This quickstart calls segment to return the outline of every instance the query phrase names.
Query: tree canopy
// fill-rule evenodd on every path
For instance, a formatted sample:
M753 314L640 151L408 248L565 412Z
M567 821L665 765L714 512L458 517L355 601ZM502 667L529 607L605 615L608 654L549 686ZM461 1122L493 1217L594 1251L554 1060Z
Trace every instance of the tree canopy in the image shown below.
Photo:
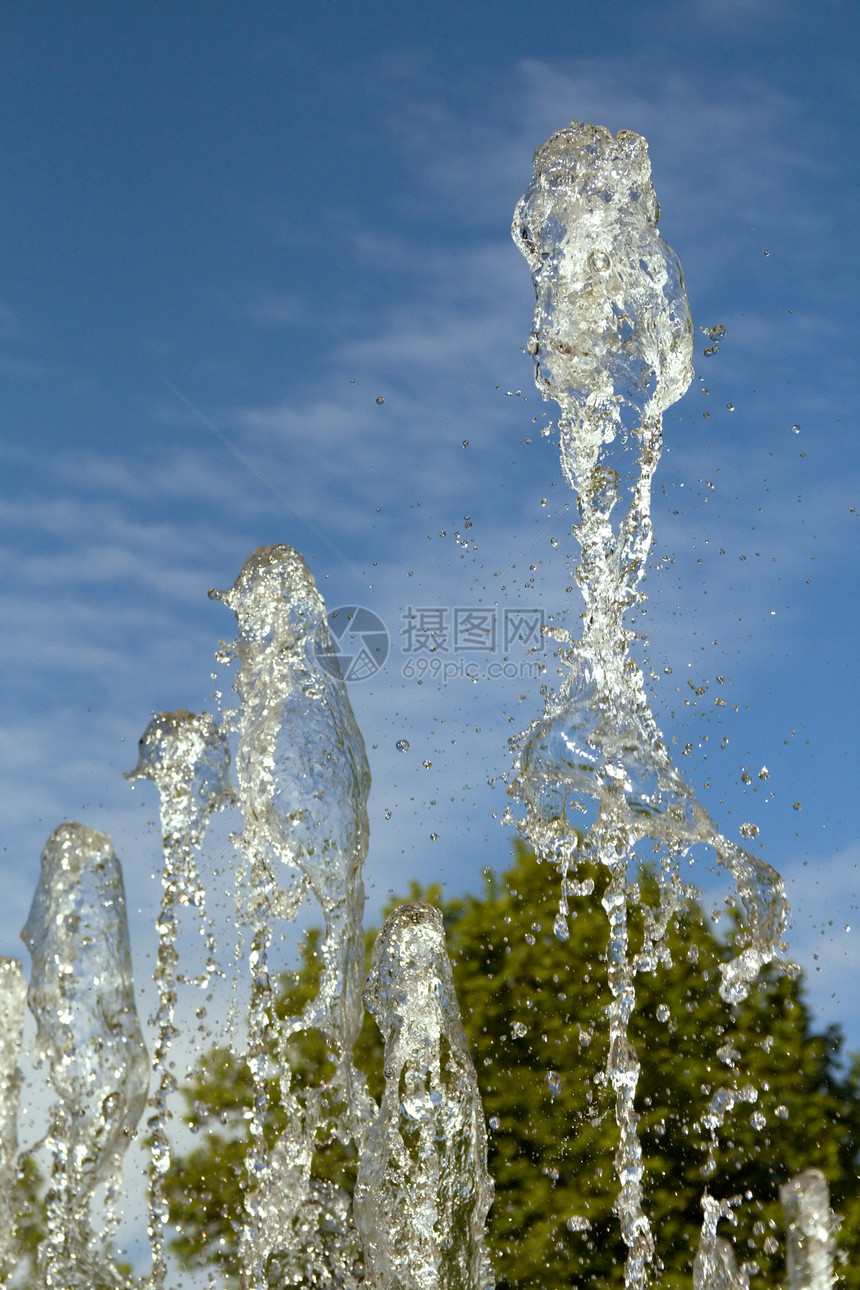
M801 1170L819 1167L830 1184L832 1208L841 1216L842 1284L860 1287L860 1196L856 1185L860 1152L860 1069L840 1067L841 1034L837 1027L817 1032L803 997L802 977L768 968L746 1001L730 1006L718 995L719 966L731 953L732 931L720 937L699 905L690 901L666 932L670 961L636 977L637 1002L629 1030L642 1064L636 1099L645 1170L645 1199L656 1241L655 1272L668 1290L688 1285L701 1227L703 1191L730 1203L733 1227L723 1226L754 1286L770 1287L784 1277L784 1219L778 1200L779 1186ZM606 875L593 870L594 894L573 904L570 940L561 943L553 932L559 891L553 871L519 843L509 868L501 876L487 875L483 895L445 901L439 889L412 886L405 898L430 900L442 910L458 996L489 1126L489 1165L496 1189L489 1230L498 1286L534 1290L573 1284L622 1285L625 1250L613 1208L616 1191L614 1094L605 1081L608 990L605 967L608 923L599 902ZM247 1113L252 1097L251 1077L241 1057L213 1048L185 1092L190 1126L201 1135L199 1147L173 1161L167 1181L176 1252L188 1266L217 1261L228 1275L236 1274L237 1233L242 1223ZM277 1012L292 1015L316 987L319 935L312 933L305 942L300 970L281 982ZM321 1142L314 1164L318 1175L352 1191L355 1153L336 1142ZM294 1088L316 1083L325 1056L321 1040L305 1035L290 1044ZM382 1087L382 1044L368 1015L355 1054L377 1099ZM643 939L643 905L654 902L656 882L645 872L631 889L631 948ZM735 1102L720 1128L708 1128L708 1109L721 1089ZM273 1142L284 1126L273 1082L268 1130Z

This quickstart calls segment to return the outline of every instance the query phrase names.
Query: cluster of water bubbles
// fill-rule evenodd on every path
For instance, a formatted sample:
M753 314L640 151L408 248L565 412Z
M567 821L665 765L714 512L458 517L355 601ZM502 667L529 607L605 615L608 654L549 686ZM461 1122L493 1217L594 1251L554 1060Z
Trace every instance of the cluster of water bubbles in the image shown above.
M328 634L325 604L301 555L286 545L254 551L231 590L211 594L235 612L238 634L221 661L236 660L238 709L221 723L209 714L161 713L146 728L133 778L153 780L160 794L164 856L162 905L157 922L155 1049L150 1061L136 1012L121 868L108 836L65 823L49 839L24 937L33 961L28 990L18 961L0 961L0 1284L23 1286L23 1186L38 1148L48 1148L46 1219L30 1290L159 1287L167 1282L165 1177L171 1161L168 1100L176 1088L172 1057L178 989L186 983L177 946L179 912L196 909L205 948L205 966L190 983L205 988L218 968L195 857L212 816L224 806L239 806L235 923L246 930L251 980L245 1055L254 1081L239 1258L242 1288L304 1284L391 1290L489 1290L493 1283L484 1230L493 1195L481 1101L454 990L441 915L431 904L407 903L385 920L365 981L362 870L368 847L366 752ZM577 581L585 604L581 637L559 639L560 687L520 740L510 790L525 808L520 827L541 858L558 866L562 883L556 935L567 938L569 901L593 893L579 866L597 860L609 878L601 898L609 923L609 1079L616 1095L618 1216L628 1253L626 1280L630 1288L647 1286L653 1241L643 1196L636 1093L640 1063L628 1034L637 974L665 961L664 932L686 895L678 866L696 844L706 844L736 879L747 941L723 971L721 994L736 1003L779 949L787 911L776 871L721 836L672 764L647 702L626 616L635 604L651 541L650 484L659 456L662 412L685 391L691 377L692 333L679 262L659 234L646 143L635 134L573 124L537 150L533 183L517 208L513 232L534 273L538 304L530 344L542 393L558 402L563 469L579 508ZM784 1186L790 1287L824 1290L833 1280L833 1227L824 1177L812 1170ZM111 1206L122 1158L145 1110L151 1160L148 1227L153 1267L142 1279L123 1267L112 1245ZM324 919L318 991L295 1017L276 1018L270 959L273 934L310 897ZM55 1097L45 1142L18 1155L19 1058L26 1000ZM744 1286L730 1244L717 1232L726 1207L706 1193L692 1284L701 1290ZM630 866L657 856L661 864L660 906L647 912L645 947L631 955L627 929ZM384 1040L384 1093L377 1105L352 1057L366 1004ZM357 1153L355 1196L312 1174L318 1144L335 1140ZM319 1083L293 1085L289 1041L311 1033L322 1039L328 1063ZM273 1087L287 1127L273 1144L266 1133ZM711 1111L715 1132L729 1106L718 1091ZM229 779L233 735L236 788Z

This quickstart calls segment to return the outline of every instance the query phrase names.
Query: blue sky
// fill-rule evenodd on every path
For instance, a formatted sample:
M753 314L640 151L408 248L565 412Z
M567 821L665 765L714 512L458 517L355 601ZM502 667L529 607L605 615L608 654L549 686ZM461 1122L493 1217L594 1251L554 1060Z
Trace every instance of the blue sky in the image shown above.
M3 875L0 952L17 955L44 840L69 818L112 833L125 866L139 974L146 975L159 860L154 793L123 781L152 711L212 708L212 655L233 621L205 592L229 585L255 546L285 541L304 551L330 607L363 604L383 618L394 646L382 674L350 688L373 768L370 913L411 878L444 880L448 894L477 889L484 865L504 863L511 841L500 825L509 740L541 710L540 677L417 679L400 635L409 609L539 606L558 620L577 620L566 562L569 501L525 350L534 299L527 267L508 236L513 206L530 179L532 149L574 118L641 132L649 141L663 233L683 261L696 327L726 326L719 353L705 358L699 330L694 387L668 417L654 500L655 564L646 581L656 712L684 771L729 837L747 820L761 827L754 846L784 874L797 912L791 946L810 974L810 994L820 1021L841 1020L860 1049L860 1019L850 985L860 961L856 738L860 465L856 429L858 6L743 0L715 3L367 4L5 4L0 22L3 172L0 374L3 384ZM169 388L173 386L227 438L244 460Z

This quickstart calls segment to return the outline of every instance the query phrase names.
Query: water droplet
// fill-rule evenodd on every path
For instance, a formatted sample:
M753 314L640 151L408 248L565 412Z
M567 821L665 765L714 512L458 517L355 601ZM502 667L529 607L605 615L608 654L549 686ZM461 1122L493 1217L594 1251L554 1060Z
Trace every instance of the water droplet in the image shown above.
M537 354L539 350L539 339L537 333L531 333L527 341L526 348L528 353L533 356Z
M546 1080L550 1093L553 1097L559 1096L562 1092L563 1086L562 1080L558 1072L551 1070L547 1072Z
M791 431L795 434L799 434L801 429L801 425L796 423L791 426Z
M590 1221L583 1216L577 1215L571 1215L566 1221L566 1225L569 1231L574 1232L583 1232L589 1230L591 1226Z
M793 804L793 809L797 811L802 810L802 803L799 801L795 801Z
M741 836L746 839L752 839L757 837L760 831L759 826L749 822L745 822L740 825L739 831Z
M566 917L560 911L555 918L553 926L553 930L556 937L561 941L566 941L569 937L569 929Z
M660 1004L656 1011L657 1018L662 1022L668 1021L671 1015L670 1008L665 1004Z
M769 249L765 249L763 253L765 257L770 255L770 251Z
M750 1123L756 1130L760 1130L765 1127L767 1122L765 1115L757 1109L750 1118Z
M588 256L588 262L591 269L597 272L604 272L610 268L610 258L605 252L597 250L592 250Z
M409 750L410 744L407 739L399 739L396 744L396 749L401 752L405 752Z
M525 1036L527 1032L527 1026L521 1022L515 1021L511 1027L511 1033L514 1038L521 1038Z
M770 772L766 766L762 766L761 770L760 770L758 775L759 779L763 780L767 780L770 776Z
M729 401L726 405L726 406L729 411L734 411L735 407L733 403Z
M469 440L464 438L461 445L465 448L469 446Z
M376 405L380 405L384 404L384 397L380 395L376 397Z
M495 1131L500 1128L500 1118L497 1116L493 1116L489 1118L488 1124L491 1129Z
M438 840L438 834L434 833L430 833L429 837L431 841L435 841L434 842Z

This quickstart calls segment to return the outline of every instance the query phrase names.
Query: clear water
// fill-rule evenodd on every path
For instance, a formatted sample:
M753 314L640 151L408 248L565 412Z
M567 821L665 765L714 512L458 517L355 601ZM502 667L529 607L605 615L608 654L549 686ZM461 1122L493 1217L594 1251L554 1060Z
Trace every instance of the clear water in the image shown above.
M240 1255L242 1290L281 1283L377 1290L492 1290L485 1226L493 1195L483 1110L453 983L440 912L429 904L407 903L385 920L364 979L363 868L368 849L368 761L326 624L326 606L300 553L282 545L254 551L230 590L210 593L236 614L236 638L220 660L236 662L237 709L221 718L181 711L156 715L141 738L139 762L129 779L152 781L159 790L163 841L162 902L157 921L155 1048L150 1062L136 1012L121 869L108 836L68 823L52 833L23 937L33 960L28 991L18 961L0 960L0 1283L34 1290L167 1285L163 1179L170 1162L178 997L228 970L250 973L245 1053L254 1081ZM762 966L778 954L787 911L780 877L771 867L721 836L673 764L648 704L630 627L651 542L650 487L660 457L662 412L684 393L691 378L692 333L680 264L659 234L647 147L638 135L574 123L537 150L533 182L516 209L513 234L534 275L537 308L529 342L540 392L557 403L563 472L576 497L577 581L584 605L580 635L558 632L560 685L519 741L509 786L525 836L561 876L556 935L568 939L571 902L594 898L595 882L579 871L583 860L597 861L607 876L600 895L608 926L608 1080L616 1095L618 1219L628 1250L625 1279L632 1288L652 1284L653 1235L643 1195L636 1095L642 1058L629 1039L638 975L664 960L664 931L688 893L679 868L694 846L706 845L735 880L745 930L735 959L724 965L720 991L729 1003L742 999ZM833 1282L833 1222L823 1176L811 1169L784 1187L790 1290L823 1290ZM237 808L235 914L248 962L215 944L196 854L216 811ZM274 1021L273 945L307 900L323 920L318 990L298 1015ZM151 1155L147 1226L152 1266L139 1276L124 1269L113 1245L112 1199L126 1146L145 1131ZM53 1102L45 1141L18 1155L20 1054L26 993ZM718 1229L728 1208L704 1192L701 1238L691 1276L697 1290L745 1286L730 1243ZM46 1230L31 1277L16 1234L22 1176L39 1150L50 1159ZM647 912L645 942L634 957L627 937L630 882L643 855L661 864L659 906ZM385 1089L377 1106L352 1055L366 1005L383 1036ZM357 1153L355 1198L312 1175L318 1144L335 1140ZM289 1040L303 1034L321 1038L328 1061L317 1086L292 1085ZM745 1091L717 1090L709 1118L714 1133ZM274 1144L265 1132L272 1088L276 1086L287 1126ZM204 966L189 976L189 931ZM557 1096L561 1077L549 1070L547 1088Z
M635 976L660 962L660 938L686 894L679 867L695 844L705 844L734 878L745 924L744 943L734 960L724 965L720 992L729 1003L742 1000L763 965L778 955L788 913L781 878L771 866L722 837L675 767L649 707L641 671L632 651L631 613L642 599L641 583L652 543L651 486L661 452L663 412L684 394L692 378L693 331L680 262L658 231L659 208L651 181L647 144L639 135L574 122L535 151L533 180L515 210L512 233L532 272L537 300L528 350L534 356L536 388L559 407L558 426L563 474L575 495L578 519L572 531L580 550L573 573L584 603L578 640L565 633L558 654L561 683L547 698L545 711L520 738L508 792L525 808L516 824L541 858L556 863L563 879L556 933L566 938L569 896L578 889L577 870L585 860L604 866L609 880L601 899L609 924L607 967L610 991L608 1080L615 1092L618 1132L616 1209L627 1250L626 1285L645 1288L654 1243L642 1193L643 1170L635 1101L641 1061L628 1034L636 1001ZM650 913L650 942L634 961L628 941L628 890L641 860L656 856L661 863L661 907ZM730 1091L716 1093L711 1118L714 1131L729 1108Z

